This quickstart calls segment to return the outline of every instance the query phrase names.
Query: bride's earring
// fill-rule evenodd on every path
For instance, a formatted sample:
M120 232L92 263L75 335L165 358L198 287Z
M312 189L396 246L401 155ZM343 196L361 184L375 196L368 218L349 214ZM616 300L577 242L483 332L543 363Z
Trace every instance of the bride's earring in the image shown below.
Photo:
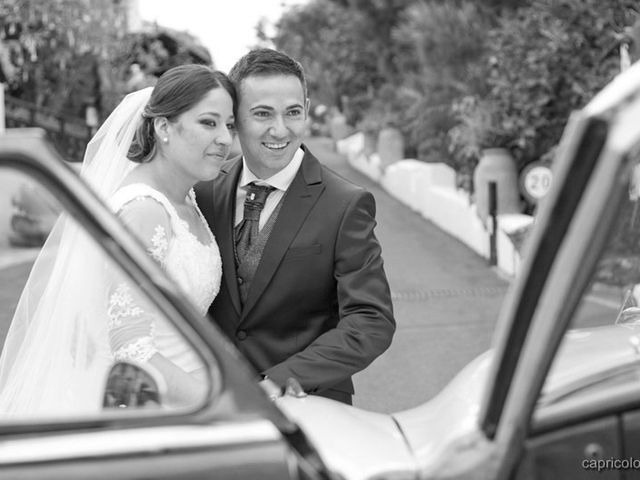
M162 140L164 143L168 143L169 139L167 137L163 137L165 138L162 138Z

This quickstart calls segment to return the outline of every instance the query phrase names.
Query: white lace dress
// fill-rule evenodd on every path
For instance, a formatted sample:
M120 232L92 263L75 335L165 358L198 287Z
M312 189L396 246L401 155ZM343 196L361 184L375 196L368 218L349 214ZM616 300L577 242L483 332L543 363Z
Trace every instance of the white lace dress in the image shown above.
M143 242L151 256L159 263L204 316L219 290L222 273L221 259L217 244L196 204L193 190L186 200L193 206L209 235L209 243L203 243L190 231L188 223L179 216L175 208L163 194L145 184L132 184L119 189L109 201L109 205ZM146 361L157 352L187 372L195 371L202 366L192 349L169 322L147 306L128 282L117 282L110 288L108 318L109 343L115 360L130 359L142 362Z

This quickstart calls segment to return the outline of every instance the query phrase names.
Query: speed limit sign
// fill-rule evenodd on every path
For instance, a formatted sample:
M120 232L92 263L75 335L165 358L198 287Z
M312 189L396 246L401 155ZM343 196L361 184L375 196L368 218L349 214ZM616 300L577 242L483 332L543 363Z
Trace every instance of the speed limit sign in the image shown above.
M550 167L546 164L539 162L531 162L523 169L520 175L520 184L522 194L531 202L536 203L541 199L546 196L550 188L552 180L552 173Z

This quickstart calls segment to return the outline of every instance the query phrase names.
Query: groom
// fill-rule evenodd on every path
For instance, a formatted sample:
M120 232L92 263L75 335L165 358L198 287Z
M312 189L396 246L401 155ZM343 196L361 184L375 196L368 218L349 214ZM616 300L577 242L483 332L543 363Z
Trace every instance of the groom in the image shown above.
M390 292L383 266L380 246L374 234L375 201L371 194L324 167L302 143L309 105L304 74L300 64L285 54L269 49L256 49L241 58L228 74L239 92L236 121L243 156L230 161L214 181L197 186L198 202L219 244L223 263L223 278L220 292L210 310L212 317L263 377L282 387L290 377L296 378L306 392L351 404L354 391L351 376L364 368L389 347L395 328Z

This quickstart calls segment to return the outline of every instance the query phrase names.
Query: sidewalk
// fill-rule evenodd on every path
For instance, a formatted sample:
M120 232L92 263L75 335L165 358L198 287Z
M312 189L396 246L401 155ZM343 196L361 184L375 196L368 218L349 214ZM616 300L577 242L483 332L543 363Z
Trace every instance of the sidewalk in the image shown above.
M519 213L501 213L497 215L497 228L495 232L495 250L491 252L492 228L488 219L478 214L477 207L467 192L457 187L455 170L444 163L423 162L415 159L383 160L378 153L367 154L364 147L365 141L364 135L359 132L337 142L337 150L342 153L353 168L379 185L390 195L450 235L458 239L487 260L495 255L497 267L509 276L514 276L519 271L521 264L521 256L519 250L519 242L512 242L533 223L533 217Z

